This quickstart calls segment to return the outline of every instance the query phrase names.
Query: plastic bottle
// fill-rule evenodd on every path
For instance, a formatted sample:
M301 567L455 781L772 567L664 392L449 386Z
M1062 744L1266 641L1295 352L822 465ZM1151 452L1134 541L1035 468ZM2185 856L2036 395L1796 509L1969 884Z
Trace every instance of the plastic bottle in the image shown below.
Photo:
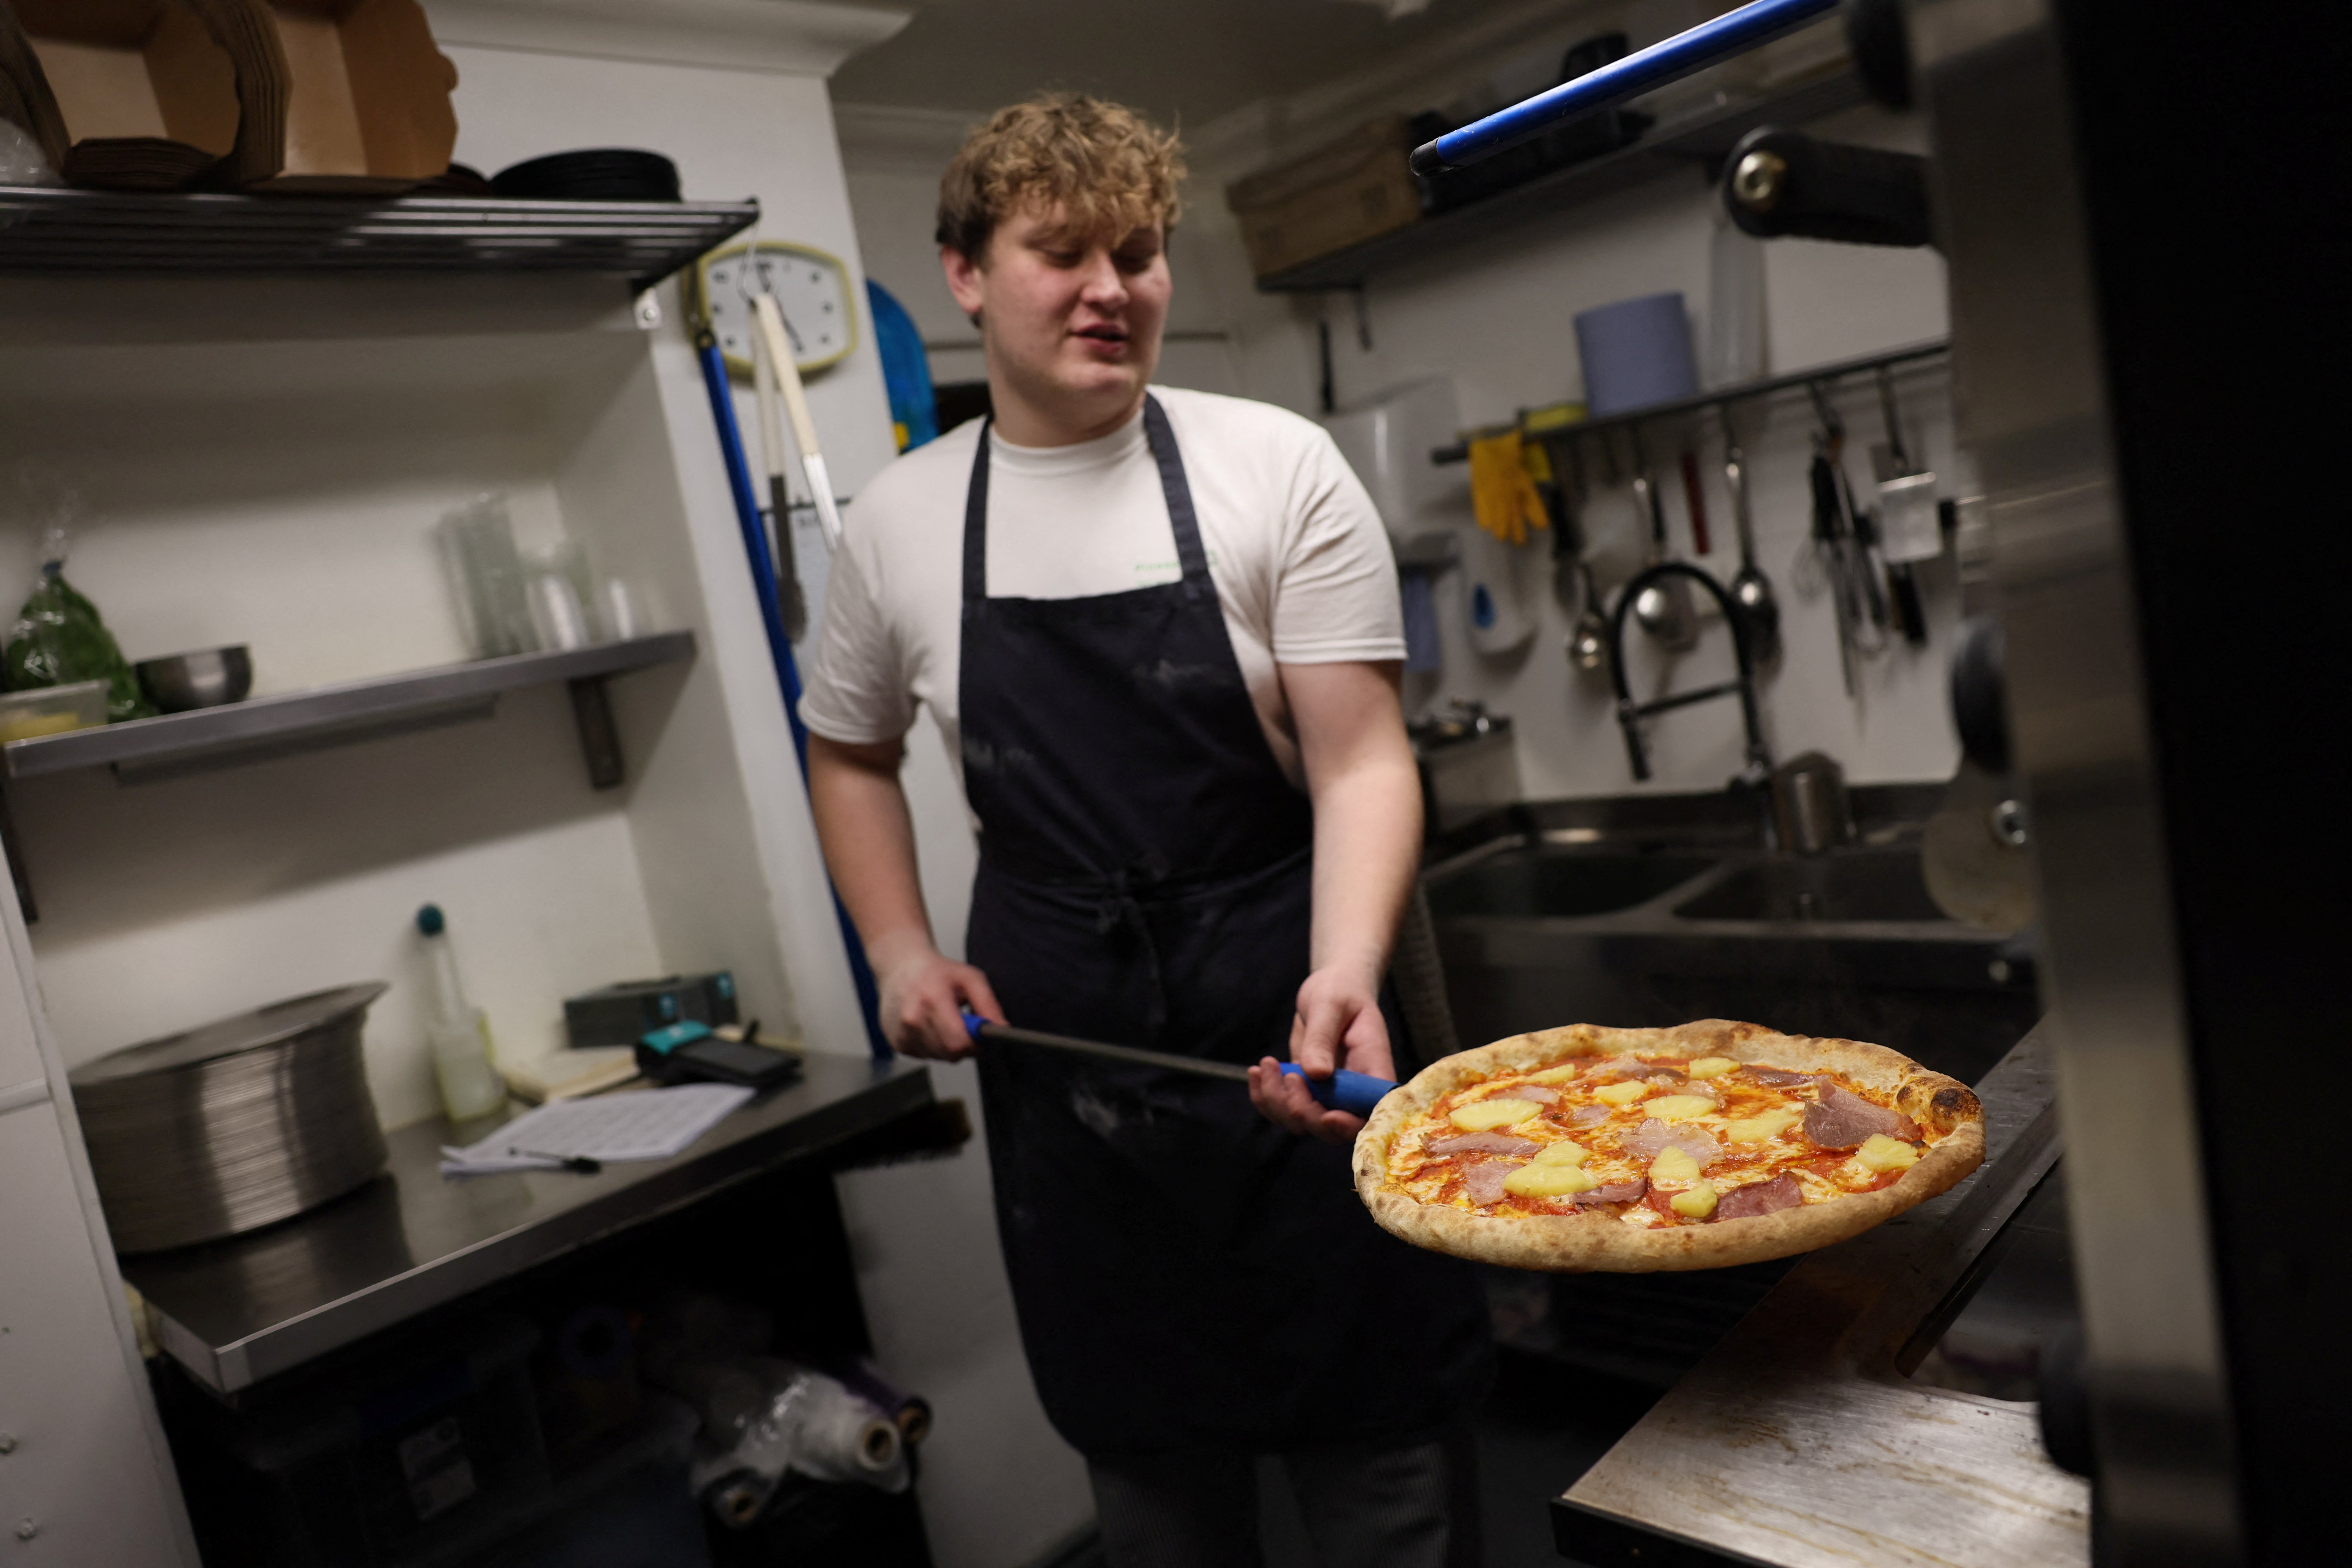
M429 903L419 910L415 918L425 954L425 1025L445 1112L453 1122L481 1116L502 1107L506 1097L504 1085L491 1062L491 1042L486 1015L467 1004L443 910Z

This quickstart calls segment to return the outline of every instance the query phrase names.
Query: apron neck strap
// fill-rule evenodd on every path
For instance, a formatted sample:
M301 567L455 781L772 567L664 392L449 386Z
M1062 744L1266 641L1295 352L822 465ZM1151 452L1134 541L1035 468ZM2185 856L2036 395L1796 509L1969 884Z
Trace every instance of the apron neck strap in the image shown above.
M1157 398L1147 393L1142 413L1147 443L1158 470L1183 579L1186 583L1205 584L1209 579L1208 567L1186 473L1170 420ZM982 418L968 490L963 544L962 589L967 604L986 600L986 550L992 418Z
M1147 393L1143 415L1147 440L1160 476L1184 581L1195 584L1208 582L1208 568L1185 469L1169 418L1157 399Z
M965 603L977 604L986 600L986 534L992 417L984 416L979 432L974 460L969 484L963 542L962 593Z

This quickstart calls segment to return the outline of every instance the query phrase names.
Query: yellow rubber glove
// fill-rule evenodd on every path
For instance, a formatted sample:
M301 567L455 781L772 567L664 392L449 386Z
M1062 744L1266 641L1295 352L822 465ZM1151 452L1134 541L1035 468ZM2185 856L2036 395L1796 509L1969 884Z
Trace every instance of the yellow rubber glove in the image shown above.
M1521 436L1514 429L1499 435L1473 438L1469 449L1474 509L1481 529L1512 545L1525 545L1530 531L1549 528L1549 515L1534 478L1529 474Z

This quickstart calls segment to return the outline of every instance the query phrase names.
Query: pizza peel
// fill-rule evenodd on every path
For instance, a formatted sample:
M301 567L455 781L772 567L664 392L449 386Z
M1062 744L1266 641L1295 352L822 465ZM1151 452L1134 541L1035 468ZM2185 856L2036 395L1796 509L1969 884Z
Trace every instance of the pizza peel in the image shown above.
M975 1042L992 1041L1035 1047L1233 1081L1247 1082L1247 1066L1087 1040L992 1023L967 1010L961 1016L967 1032ZM1393 1081L1339 1068L1328 1079L1315 1079L1296 1063L1279 1064L1284 1075L1303 1078L1313 1098L1325 1107L1358 1116L1369 1116L1381 1100L1399 1086Z

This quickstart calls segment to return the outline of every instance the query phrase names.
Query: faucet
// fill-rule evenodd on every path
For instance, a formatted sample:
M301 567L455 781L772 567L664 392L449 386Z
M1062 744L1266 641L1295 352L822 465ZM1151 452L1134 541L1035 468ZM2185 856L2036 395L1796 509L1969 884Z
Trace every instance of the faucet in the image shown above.
M1767 830L1769 834L1769 788L1774 764L1762 731L1750 630L1741 610L1725 588L1705 571L1683 562L1664 562L1646 568L1624 584L1610 619L1611 652L1610 671L1633 778L1643 783L1652 777L1642 722L1654 714L1718 698L1736 695L1739 700L1746 737L1746 763L1732 786L1759 792L1767 805ZM1734 679L1638 703L1632 699L1624 658L1625 630L1633 605L1643 590L1675 575L1690 579L1715 599L1731 633L1738 672Z

